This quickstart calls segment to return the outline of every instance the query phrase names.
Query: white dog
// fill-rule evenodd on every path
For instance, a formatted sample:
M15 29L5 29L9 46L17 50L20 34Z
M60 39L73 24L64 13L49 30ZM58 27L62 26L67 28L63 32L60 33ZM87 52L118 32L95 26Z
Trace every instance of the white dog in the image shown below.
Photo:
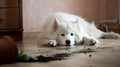
M46 45L54 46L61 45L65 45L72 46L78 44L93 45L98 43L99 42L98 39L101 38L120 38L120 35L116 33L110 32L106 33L97 29L93 23L91 25L89 22L78 16L66 13L56 13L52 15L47 18L46 21L45 25L43 27L43 31L42 31L40 36L39 39L39 44Z

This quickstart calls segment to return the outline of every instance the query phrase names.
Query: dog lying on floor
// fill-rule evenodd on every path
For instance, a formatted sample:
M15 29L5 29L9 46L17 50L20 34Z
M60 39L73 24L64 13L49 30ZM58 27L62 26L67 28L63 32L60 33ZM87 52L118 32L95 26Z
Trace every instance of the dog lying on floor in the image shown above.
M43 29L40 35L38 42L38 44L42 45L46 45L55 46L62 45L71 46L79 44L89 45L93 45L98 46L97 44L99 43L98 39L101 38L120 38L120 35L116 33L112 32L104 32L96 28L97 27L93 24L95 23L90 23L84 19L78 16L66 13L59 12L61 13L55 13L51 15L46 19L46 23L44 24Z

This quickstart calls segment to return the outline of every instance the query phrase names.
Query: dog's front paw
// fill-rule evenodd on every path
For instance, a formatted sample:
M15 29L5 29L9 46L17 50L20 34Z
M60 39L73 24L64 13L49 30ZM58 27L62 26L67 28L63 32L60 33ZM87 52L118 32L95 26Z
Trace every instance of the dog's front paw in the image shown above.
M87 41L86 45L90 45L91 46L95 45L97 43L96 40L92 39L91 39Z
M53 47L57 46L57 41L55 40L50 40L48 44L48 45Z
M84 38L84 45L91 46L95 45L97 42L96 40L92 39Z

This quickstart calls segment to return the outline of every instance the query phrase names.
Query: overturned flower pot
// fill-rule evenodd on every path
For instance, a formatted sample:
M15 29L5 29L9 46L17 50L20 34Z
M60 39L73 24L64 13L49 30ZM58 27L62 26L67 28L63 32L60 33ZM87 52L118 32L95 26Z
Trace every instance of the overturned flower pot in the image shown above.
M9 36L5 36L1 38L0 41L0 63L6 63L15 62L17 60L18 54L17 46L15 41Z

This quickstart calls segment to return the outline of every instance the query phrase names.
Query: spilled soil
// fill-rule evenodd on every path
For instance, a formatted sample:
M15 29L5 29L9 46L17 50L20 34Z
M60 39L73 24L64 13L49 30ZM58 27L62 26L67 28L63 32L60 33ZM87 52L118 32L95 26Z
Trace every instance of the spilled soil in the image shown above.
M65 53L59 53L53 54L49 56L45 56L41 55L34 58L37 58L37 60L34 60L32 57L30 60L26 61L22 60L18 62L47 62L61 60L65 60L72 55L82 53L87 54L88 53L95 52L95 50L88 48L84 49L82 49L77 51L71 52L66 53L68 52ZM93 55L88 56L91 57Z

